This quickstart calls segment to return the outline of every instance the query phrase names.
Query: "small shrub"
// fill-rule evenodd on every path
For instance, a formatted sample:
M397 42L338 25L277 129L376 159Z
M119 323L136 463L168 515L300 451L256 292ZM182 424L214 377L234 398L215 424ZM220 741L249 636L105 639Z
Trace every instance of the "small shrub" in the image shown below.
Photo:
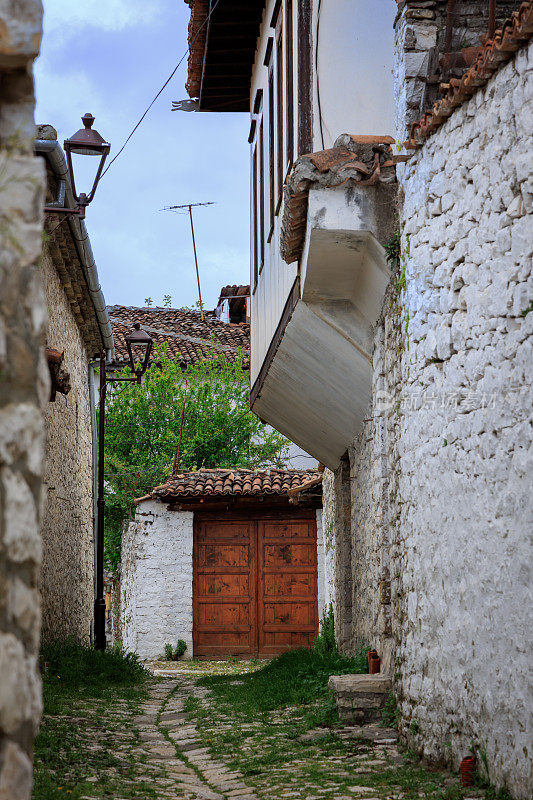
M383 708L381 714L381 726L395 728L398 726L399 716L399 712L394 694L391 691Z
M187 649L187 645L185 641L181 639L179 639L176 646L174 653L175 660L179 660L185 653Z
M181 639L179 639L174 649L171 643L166 643L164 646L165 659L169 661L177 661L183 656L187 649L187 645L185 641Z
M414 720L412 720L410 724L410 731L413 735L417 735L420 731L420 727L418 721Z
M330 603L329 608L324 611L320 628L320 632L314 641L313 648L319 653L324 655L328 653L336 653L337 651L335 636L334 615L332 602Z
M167 642L164 646L165 659L169 661L173 660L173 649L171 644Z

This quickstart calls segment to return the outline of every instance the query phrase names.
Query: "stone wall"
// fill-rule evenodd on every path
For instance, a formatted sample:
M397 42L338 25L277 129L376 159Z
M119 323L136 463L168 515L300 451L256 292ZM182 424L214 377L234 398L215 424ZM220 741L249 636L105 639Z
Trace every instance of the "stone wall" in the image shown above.
M337 634L341 647L351 653L363 642L378 648L384 669L393 675L404 740L426 757L456 766L475 743L487 755L491 781L524 800L532 796L530 744L527 740L527 664L531 654L530 536L533 525L533 507L530 488L533 468L532 406L533 250L533 50L531 43L449 118L398 171L400 177L402 248L376 330L372 400L361 436L349 449L349 476L346 463L324 479L324 515L326 531L333 525L337 551L336 584ZM347 600L346 558L351 558L352 599ZM350 482L351 534L346 533L346 494Z
M403 141L407 135L411 124L418 119L425 110L429 109L438 97L437 89L440 81L447 81L452 77L461 76L462 68L451 70L440 62L445 50L448 0L402 0L398 4L398 13L395 25L395 61L394 68L395 80L396 132L399 141ZM487 33L489 8L487 0L459 0L455 4L452 21L450 49L458 58L463 49L479 45L481 36ZM496 22L499 26L520 3L515 0L498 0Z
M89 393L88 356L68 299L52 262L54 244L53 233L41 263L49 315L47 346L64 352L63 368L69 373L71 389L67 395L57 393L55 401L47 404L46 417L46 431L47 435L45 477L47 496L42 528L43 558L41 581L42 607L42 639L48 641L69 637L88 642L93 614L94 588L94 562L92 444L91 411Z
M156 501L148 501L138 505L135 518L126 529L122 540L121 591L122 641L125 650L137 652L141 658L156 658L162 655L165 643L175 644L179 638L188 643L184 658L192 658L193 652L192 630L193 528L193 512L171 512L165 505Z
M29 800L32 782L31 767L32 743L40 719L41 703L38 657L40 611L36 586L41 555L39 520L42 496L41 481L44 452L44 428L42 410L48 395L48 374L43 352L46 310L38 269L43 221L44 185L44 168L41 160L34 158L32 151L34 95L31 64L40 49L42 3L27 0L23 3L0 3L0 385L0 799Z
M408 735L411 743L432 758L450 758L456 766L475 741L485 748L494 783L507 783L515 797L531 797L530 744L527 740L527 671L531 648L531 620L525 619L531 606L528 543L533 521L531 478L533 463L531 419L532 385L533 278L531 274L533 247L533 46L523 49L426 141L405 167L401 180L404 197L402 217L407 286L401 295L402 312L408 332L408 348L403 353L399 451L400 532L397 555L398 580L393 586L397 630L398 686L405 732L415 719L421 733Z

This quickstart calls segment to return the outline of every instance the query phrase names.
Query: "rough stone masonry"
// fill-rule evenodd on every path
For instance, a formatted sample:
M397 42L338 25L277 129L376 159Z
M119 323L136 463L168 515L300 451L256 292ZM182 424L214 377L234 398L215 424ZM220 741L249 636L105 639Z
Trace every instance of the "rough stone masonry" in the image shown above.
M343 518L335 530L336 548L345 547L352 564L351 582L337 572L336 605L344 649L353 650L363 641L379 649L383 671L391 673L401 715L400 728L404 740L426 757L456 766L474 744L486 754L490 780L522 800L532 797L531 742L528 738L528 659L531 649L530 537L533 524L531 477L533 470L533 439L531 422L533 347L533 44L528 44L427 138L405 166L400 168L402 248L400 268L389 286L375 337L372 403L362 432L334 477L324 478L325 519ZM352 499L346 511L346 491Z
M40 717L41 701L38 656L40 614L37 583L41 552L39 525L44 439L43 408L49 396L48 373L43 350L46 309L39 274L44 193L44 164L32 152L34 128L34 100L32 64L40 49L42 8L39 0L25 0L16 3L0 0L0 395L0 676L0 800L28 800L31 794L32 774L32 743Z
M515 797L531 797L531 742L528 738L528 652L531 646L530 536L533 525L531 478L533 471L533 438L531 425L533 346L533 43L529 43L425 142L405 167L400 179L404 195L402 214L406 285L400 296L406 344L401 361L401 394L398 412L398 495L401 501L391 564L391 583L402 717L415 722L413 741L429 757L450 757L456 766L474 741L485 750L494 783L506 783Z

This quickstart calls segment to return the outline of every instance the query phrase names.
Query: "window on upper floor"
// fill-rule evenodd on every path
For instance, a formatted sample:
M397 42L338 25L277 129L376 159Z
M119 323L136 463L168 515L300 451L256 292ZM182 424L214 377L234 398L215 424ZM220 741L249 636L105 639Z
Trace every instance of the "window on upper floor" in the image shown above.
M282 205L284 182L293 165L295 157L311 150L311 0L277 0L269 23L274 32L267 40L263 62L266 72L264 89L258 89L253 100L250 134L251 154L251 197L252 213L251 236L252 292L255 287L265 260L266 247L273 235L275 219Z

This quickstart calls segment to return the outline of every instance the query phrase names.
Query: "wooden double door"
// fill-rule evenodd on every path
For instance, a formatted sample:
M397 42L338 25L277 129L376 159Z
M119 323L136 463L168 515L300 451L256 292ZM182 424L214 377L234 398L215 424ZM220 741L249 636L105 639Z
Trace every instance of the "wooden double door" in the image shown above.
M223 657L234 655L249 657L274 655L291 648L310 646L318 631L317 575L317 537L314 511L300 515L267 518L233 517L224 519L195 515L193 559L193 634L194 656Z

